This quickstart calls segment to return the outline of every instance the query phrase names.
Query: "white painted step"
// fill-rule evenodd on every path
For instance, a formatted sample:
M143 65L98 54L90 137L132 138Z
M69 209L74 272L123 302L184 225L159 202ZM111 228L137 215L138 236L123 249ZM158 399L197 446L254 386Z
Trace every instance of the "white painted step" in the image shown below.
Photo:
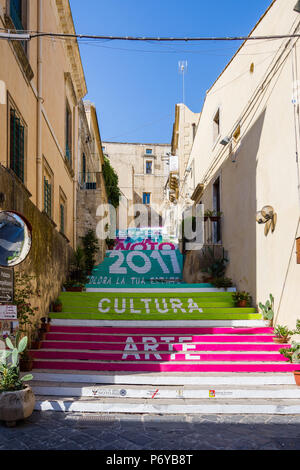
M111 327L141 327L145 328L150 327L168 328L177 327L241 327L239 328L248 327L265 327L266 325L265 320L158 320L148 320L144 321L140 320L110 320L70 319L65 319L52 319L51 325L58 326L88 326Z
M232 287L225 289L226 288L204 287L199 287L197 286L193 287L193 284L190 284L190 287L180 287L179 285L172 287L162 288L158 287L146 288L139 288L135 287L129 288L120 287L106 288L86 288L86 292L111 293L117 293L115 294L124 293L167 293L171 293L183 291L185 293L193 293L197 292L201 293L208 292L236 292L236 287Z
M212 373L194 373L188 372L184 373L164 372L165 373L150 372L146 374L139 372L118 372L114 373L109 371L84 371L76 372L68 370L52 370L48 372L44 370L35 369L32 373L36 381L50 382L95 384L140 385L157 385L161 386L166 385L192 385L190 386L206 385L212 388L220 385L249 386L274 385L295 385L295 380L293 374L288 372L280 373Z
M291 399L287 400L281 399L231 399L221 400L216 398L196 400L173 400L169 399L165 400L141 399L136 399L119 400L115 398L95 398L73 399L71 398L59 399L55 397L42 397L36 396L35 410L44 411L103 413L164 414L300 414L300 404L299 399Z
M206 385L198 386L158 386L154 387L143 385L99 385L90 386L90 384L51 382L41 382L35 381L30 384L35 394L44 396L77 397L83 398L90 397L104 398L107 397L126 400L129 398L150 399L201 399L216 398L225 400L230 399L300 399L300 388L295 385L265 385L258 387L222 385L215 388L211 388Z

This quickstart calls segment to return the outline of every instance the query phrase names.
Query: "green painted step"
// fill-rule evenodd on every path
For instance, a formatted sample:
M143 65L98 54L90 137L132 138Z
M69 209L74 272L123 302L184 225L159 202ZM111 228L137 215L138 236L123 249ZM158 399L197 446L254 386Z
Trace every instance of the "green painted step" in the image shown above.
M63 306L62 313L52 313L50 318L64 319L131 320L185 320L210 319L219 320L242 319L261 319L261 315L257 313L256 309L251 307L245 308L235 308L232 301L232 294L227 292L215 292L211 293L205 292L194 292L190 293L174 291L175 292L157 293L143 293L137 292L125 293L111 292L107 293L87 292L78 293L64 292L60 296Z
M261 314L241 313L204 313L168 314L154 313L146 314L148 313L134 314L127 313L121 314L81 313L50 313L50 318L55 319L90 320L130 320L135 321L139 320L143 321L154 320L160 321L165 320L261 320L262 318Z

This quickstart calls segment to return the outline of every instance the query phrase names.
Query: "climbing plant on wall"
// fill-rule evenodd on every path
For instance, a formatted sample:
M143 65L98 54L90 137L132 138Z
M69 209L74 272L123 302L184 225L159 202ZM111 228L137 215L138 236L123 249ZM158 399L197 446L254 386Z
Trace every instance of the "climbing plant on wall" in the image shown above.
M104 164L102 167L103 171L103 175L109 203L111 203L115 208L119 206L119 201L121 194L121 192L118 185L118 176L113 168L110 163L109 159L106 157L104 157Z

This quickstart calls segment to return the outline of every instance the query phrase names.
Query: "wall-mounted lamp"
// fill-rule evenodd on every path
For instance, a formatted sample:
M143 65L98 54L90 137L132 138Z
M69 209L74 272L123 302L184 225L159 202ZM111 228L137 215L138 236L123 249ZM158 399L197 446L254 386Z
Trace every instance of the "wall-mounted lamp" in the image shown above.
M221 140L220 143L221 145L226 146L230 143L231 139L231 138L227 136Z
M300 0L298 0L294 8L294 12L295 11L299 13L300 13Z
M268 205L267 205L263 207L261 211L257 212L256 216L256 220L258 224L265 224L265 229L264 231L266 237L271 229L272 232L274 232L276 226L277 220L277 215L274 211L273 207Z

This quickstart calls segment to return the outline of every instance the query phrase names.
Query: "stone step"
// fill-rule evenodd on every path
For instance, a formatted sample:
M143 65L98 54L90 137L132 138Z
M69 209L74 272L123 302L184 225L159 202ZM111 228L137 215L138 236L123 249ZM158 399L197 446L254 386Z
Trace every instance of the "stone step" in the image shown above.
M133 335L131 338L134 342L137 351L144 351L148 349L148 344L155 345L155 351L161 352L188 351L197 351L201 352L210 351L221 351L225 352L242 351L255 352L253 351L274 352L278 351L283 347L287 348L289 345L284 345L262 342L232 342L228 341L224 343L201 342L185 343L171 343L169 344L158 341L154 343L153 341L143 342L136 341ZM49 349L84 350L109 351L121 351L122 353L127 343L123 342L116 342L68 341L55 341L47 340L42 342L41 349Z
M131 372L130 374L121 371L116 373L105 371L83 371L77 372L70 370L53 370L49 372L41 369L36 368L33 373L35 380L43 382L75 383L96 384L114 384L123 386L126 385L136 385L141 386L145 385L168 386L201 386L205 385L211 388L219 386L241 386L251 387L275 385L294 385L295 381L292 373L288 372L272 374L274 373L232 373L228 372L218 373L211 372L199 373L187 372L183 374L176 372L147 372L147 374L142 374L138 372Z
M233 320L235 319L215 320L210 319L206 320L169 320L165 319L153 320L114 320L110 319L104 320L91 319L88 314L85 316L80 313L80 318L75 319L73 318L54 318L54 315L60 315L58 314L50 314L51 321L51 325L56 326L77 326L82 327L86 326L93 327L100 327L123 328L127 327L140 328L145 328L158 327L162 329L172 326L174 329L175 327L182 328L215 328L219 327L240 328L262 328L266 326L265 321L261 319L254 319Z
M124 360L120 362L116 361L112 361L64 359L39 359L34 360L34 368L47 370L54 369L78 371L84 370L95 371L116 371L157 372L210 372L291 372L299 369L299 365L286 362L275 362L271 361L261 362L238 361L234 362L228 361L221 361L193 363L186 361L167 362L165 363L149 361L142 361L132 362Z
M216 351L212 353L204 352L200 354L191 352L177 353L171 353L168 351L159 351L154 350L144 351L127 350L121 351L101 351L79 350L71 349L73 350L62 349L58 350L52 349L41 349L39 350L32 350L31 353L34 359L62 359L92 361L122 361L135 362L144 363L144 361L165 361L170 363L183 361L186 362L204 363L213 362L230 362L234 363L239 362L285 362L288 360L284 356L278 353L270 352L263 352L250 353L246 351L242 351L227 353Z
M34 381L29 384L36 395L70 397L90 397L117 398L125 400L129 398L149 399L198 399L217 398L221 400L246 398L251 399L255 398L274 399L300 399L300 388L295 385L265 385L257 387L224 385L208 387L204 385L200 386L168 386L150 387L146 385L100 385L91 385L87 383L70 383Z
M178 333L173 336L169 334L164 335L162 331L160 335L155 334L155 335L144 333L143 336L134 333L132 334L128 333L125 337L124 335L111 333L106 335L94 333L83 333L51 332L46 335L46 341L82 341L104 343L108 342L115 343L120 342L125 343L129 337L134 339L134 341L142 343L144 338L150 337L155 338L157 342L164 342L181 343L186 342L191 343L195 342L200 343L204 342L209 343L234 343L238 342L249 343L273 343L273 335L216 335L201 335L193 334L193 332L189 335L186 334L178 335ZM164 340L161 338L167 338Z
M294 399L270 399L256 398L232 399L228 398L224 399L217 398L199 399L150 399L128 398L125 400L117 398L92 397L76 398L72 397L60 398L53 396L37 396L36 399L35 409L43 411L54 411L92 413L125 413L144 414L148 413L155 414L300 414L300 403L298 398Z
M189 335L193 334L212 335L220 334L227 335L242 335L249 334L253 335L268 334L274 335L274 329L270 327L254 328L256 327L242 328L226 328L222 327L210 328L193 328L193 330L184 327L178 328L170 323L168 327L147 328L123 327L115 327L112 329L107 327L87 326L83 326L79 327L77 326L59 325L51 324L51 333L63 332L68 333L94 333L110 334L113 332L114 335L123 334L145 334L150 335L172 334Z

